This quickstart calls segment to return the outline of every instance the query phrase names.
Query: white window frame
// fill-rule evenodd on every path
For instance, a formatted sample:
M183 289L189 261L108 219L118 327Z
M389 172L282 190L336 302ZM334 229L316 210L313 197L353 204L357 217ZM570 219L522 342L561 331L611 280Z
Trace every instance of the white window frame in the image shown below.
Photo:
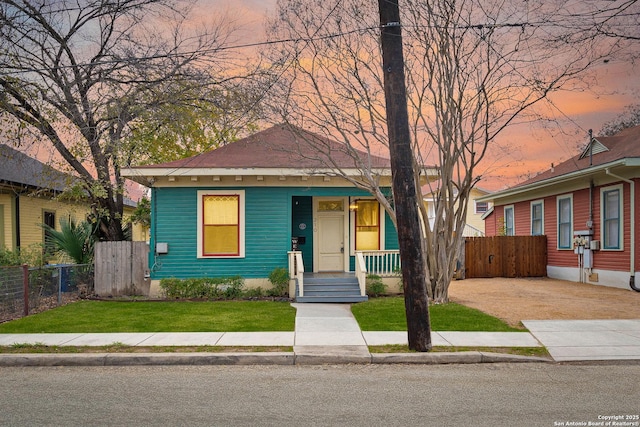
M545 235L544 220L544 200L540 199L541 200L535 200L530 203L530 217L531 227L530 231L531 235ZM533 215L534 211L534 206L538 206L536 205L540 205L541 209L541 216L540 221L541 229L539 234L534 234L534 219Z
M574 217L573 212L573 194L564 194L556 197L556 224L557 228L556 247L559 250L573 250L573 221ZM560 218L560 204L562 200L569 200L569 206L570 210L569 215L569 227L570 231L569 238L569 245L565 247L560 247L560 225L561 227Z
M474 213L477 214L482 214L486 213L489 209L489 202L479 202L474 200ZM485 205L486 207L486 209L482 211L479 211L478 208L478 203L481 203Z
M623 184L618 184L613 186L603 187L600 190L600 221L601 251L624 251L624 197ZM619 243L618 247L613 248L609 247L610 248L605 247L605 203L605 193L612 191L619 191L619 212L618 231Z
M505 235L508 236L514 236L516 235L515 224L515 212L514 205L506 205L503 210L504 220L504 225ZM509 231L508 222L507 211L511 211L511 215L512 225L511 223L512 231L510 235Z
M227 189L229 190L203 190L197 191L197 258L208 259L241 258L245 257L245 190ZM239 255L205 255L203 252L203 197L210 195L217 196L226 195L239 196Z
M386 212L383 206L378 201L379 211L380 228L379 231L379 250L385 250L385 242L386 230L385 226L386 220ZM355 212L349 210L349 237L350 247L349 256L355 256L356 231L355 226L356 221ZM349 198L349 206L357 200L369 200L376 201L375 197L357 197L353 196Z

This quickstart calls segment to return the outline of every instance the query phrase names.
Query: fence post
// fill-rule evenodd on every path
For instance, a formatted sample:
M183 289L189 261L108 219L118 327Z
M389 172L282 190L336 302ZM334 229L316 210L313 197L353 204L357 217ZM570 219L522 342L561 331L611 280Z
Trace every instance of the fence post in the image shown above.
M24 316L28 316L29 312L29 277L28 266L27 264L23 264L23 288L24 310Z
M58 306L60 306L62 302L62 290L61 292L62 284L62 268L63 267L59 266L57 267L56 267L58 271Z

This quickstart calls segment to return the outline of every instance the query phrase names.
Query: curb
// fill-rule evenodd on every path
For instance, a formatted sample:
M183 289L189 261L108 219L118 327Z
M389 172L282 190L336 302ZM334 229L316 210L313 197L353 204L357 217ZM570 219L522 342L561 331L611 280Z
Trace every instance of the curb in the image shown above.
M184 365L293 365L295 358L293 353L284 352L262 353L203 353L106 353L84 354L10 354L0 355L0 367L39 366L127 366Z
M407 353L408 354L386 353L372 354L372 364L469 364L492 363L512 363L553 362L552 360L539 357L516 355L497 353L490 353L474 351L463 352Z
M351 364L459 364L545 362L554 362L544 358L473 351L469 352L415 353L403 354L395 353L360 355L315 354L317 355L304 354L298 355L292 352L254 353L106 353L84 354L0 354L0 367L101 366L154 366L239 365L328 365Z

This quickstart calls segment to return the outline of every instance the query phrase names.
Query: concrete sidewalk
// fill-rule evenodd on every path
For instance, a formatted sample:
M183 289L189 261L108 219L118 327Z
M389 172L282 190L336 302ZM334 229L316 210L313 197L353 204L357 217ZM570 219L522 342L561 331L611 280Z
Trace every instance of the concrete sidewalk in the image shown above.
M605 360L640 360L640 319L636 320L545 320L523 321L525 326L547 349L555 361L582 361Z
M352 313L348 304L326 304L294 303L297 312L294 332L262 332L128 333L0 334L0 346L10 346L16 344L42 344L52 346L103 346L118 343L130 346L208 346L239 347L280 346L293 347L293 353L207 353L192 353L192 363L276 363L283 364L364 363L479 363L485 361L520 361L537 359L517 356L477 352L388 354L370 354L368 346L394 344L407 345L407 332L362 332ZM523 322L530 332L432 332L432 345L437 346L470 347L546 347L555 361L606 360L640 360L640 320L605 320L599 321L529 321ZM120 354L84 355L77 360L96 358L91 364L125 363L130 358L135 364L151 363L152 355L141 353L130 355ZM15 363L8 361L19 359L30 365L39 355L0 355L0 366ZM162 364L185 363L186 353L177 353L172 356L165 354L155 361ZM71 359L75 355L50 355Z

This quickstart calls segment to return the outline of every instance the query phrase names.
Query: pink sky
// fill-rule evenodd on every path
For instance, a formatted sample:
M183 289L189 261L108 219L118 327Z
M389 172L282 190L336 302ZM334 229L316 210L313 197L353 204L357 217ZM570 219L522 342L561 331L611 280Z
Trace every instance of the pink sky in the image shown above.
M554 106L544 114L556 119L555 122L543 121L515 126L502 134L497 143L490 151L485 161L481 164L478 173L484 177L478 186L490 190L495 190L513 185L525 178L527 174L533 174L548 169L552 162L556 164L575 155L586 142L588 129L593 129L596 136L603 124L621 114L625 106L636 102L640 94L640 66L618 61L613 57L611 61L598 67L596 83L589 91L577 92L565 91L554 95L552 99ZM238 36L242 41L257 42L267 39L264 33L264 16L275 11L276 0L200 0L199 6L202 10L202 17L225 10L242 27Z

